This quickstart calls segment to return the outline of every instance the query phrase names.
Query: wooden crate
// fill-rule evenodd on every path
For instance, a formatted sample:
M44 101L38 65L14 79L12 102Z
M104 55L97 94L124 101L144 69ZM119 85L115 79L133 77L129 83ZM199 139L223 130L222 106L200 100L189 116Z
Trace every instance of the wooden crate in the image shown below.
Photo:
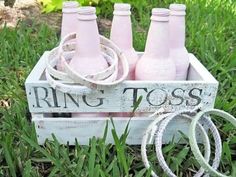
M25 83L29 109L32 115L32 120L35 124L39 144L43 144L47 138L52 139L52 132L62 144L69 142L72 146L75 142L75 137L82 144L87 145L90 138L94 136L99 137L103 135L104 130L107 120L109 125L109 131L112 127L109 117L80 117L74 118L52 117L50 113L63 113L86 112L132 112L134 101L142 95L142 100L137 110L139 112L150 114L160 108L164 108L166 112L171 112L187 108L192 109L200 104L205 108L213 108L218 88L218 82L198 60L193 54L189 54L190 60L190 64L187 81L163 81L159 82L147 81L126 81L119 85L110 87L105 89L101 88L96 92L89 94L80 95L70 94L65 94L50 87L45 78L44 69L45 71L45 62L48 52L45 52L31 72ZM132 117L130 124L130 132L127 141L128 144L141 144L141 140L144 132L153 119L146 116L140 117ZM189 123L183 120L177 120L171 122L164 137L164 143L172 139L173 135L176 135L176 131L180 129L185 133L187 132ZM123 133L129 118L127 117L113 117L118 134ZM113 141L110 131L108 132L107 142L112 143Z

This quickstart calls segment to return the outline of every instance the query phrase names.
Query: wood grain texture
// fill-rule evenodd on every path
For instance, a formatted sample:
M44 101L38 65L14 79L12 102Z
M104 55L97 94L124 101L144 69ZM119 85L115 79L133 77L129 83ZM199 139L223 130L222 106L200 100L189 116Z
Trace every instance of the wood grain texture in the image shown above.
M70 145L75 145L75 139L77 139L80 145L89 145L89 138L92 138L93 136L102 138L105 128L107 121L108 123L108 132L107 139L106 143L114 143L113 138L111 132L112 126L110 118L101 118L103 117L89 118L84 117L78 118L52 118L43 116L43 114L38 115L33 115L32 121L35 123L36 131L38 138L38 143L43 145L46 139L52 140L52 133L57 137L58 141L62 144L66 144L68 141ZM153 118L143 117L134 117L130 120L129 131L130 129L129 135L127 139L127 144L134 145L141 144L142 138L145 131L147 127L153 120ZM168 143L174 138L177 143L181 136L178 130L186 134L188 133L189 122L185 119L174 119L168 126L163 138L163 143ZM123 133L128 122L129 118L113 117L116 130L119 136Z

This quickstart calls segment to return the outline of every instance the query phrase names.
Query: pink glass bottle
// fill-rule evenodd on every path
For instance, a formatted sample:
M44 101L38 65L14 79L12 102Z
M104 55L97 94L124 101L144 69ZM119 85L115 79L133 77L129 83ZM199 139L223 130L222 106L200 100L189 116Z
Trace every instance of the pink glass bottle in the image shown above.
M82 75L94 74L103 70L107 68L108 66L107 62L103 56L101 52L100 45L100 40L97 23L96 19L97 19L96 13L96 9L93 7L80 7L78 10L78 14L77 25L78 23L76 42L76 49L75 54L70 63L69 64L75 71ZM103 117L108 115L109 114L101 113L75 113L71 115L73 116L72 117Z
M170 34L170 57L175 61L176 67L176 80L186 80L187 78L188 69L189 65L189 59L188 52L185 46L185 14L186 6L183 4L171 4L169 8L170 8L170 18L169 22Z
M64 38L66 35L71 33L76 32L77 29L76 29L78 10L79 3L75 1L66 1L68 2L63 2L63 6L62 11L63 15L62 17L61 34L61 38Z
M78 10L77 30L76 49L75 54L70 63L70 66L81 75L85 75L94 74L103 70L107 68L108 66L106 59L103 56L101 52L100 45L100 40L97 23L96 19L97 17L95 13L96 13L96 9L93 7L80 7Z
M115 3L114 8L112 24L110 38L124 53L128 61L129 65L129 73L127 79L128 80L134 80L135 78L135 69L138 58L138 56L136 52L133 47L133 39L131 17L131 10L130 12L131 7L130 4L124 3ZM112 113L111 115L114 117L130 117L133 116L129 113ZM120 77L122 70L121 66L119 65L118 79Z
M175 63L169 56L169 11L168 9L160 8L154 8L152 11L151 22L148 33L147 40L145 48L145 51L143 55L136 65L136 70L135 74L136 80L157 80L161 81L166 80L175 80L176 72Z
M63 6L62 11L63 15L62 16L61 33L61 39L65 37L67 35L71 33L73 33L77 31L77 21L78 9L79 3L75 1L66 1L68 2L63 2ZM57 69L61 71L65 70L64 69L62 62L61 63L60 59L57 65Z
M114 8L112 25L111 30L110 38L124 53L127 58L129 65L129 74L127 79L130 80L134 80L135 78L135 69L138 57L138 56L133 47L132 27L131 20L131 10L130 12L131 7L130 4L124 3L115 3Z

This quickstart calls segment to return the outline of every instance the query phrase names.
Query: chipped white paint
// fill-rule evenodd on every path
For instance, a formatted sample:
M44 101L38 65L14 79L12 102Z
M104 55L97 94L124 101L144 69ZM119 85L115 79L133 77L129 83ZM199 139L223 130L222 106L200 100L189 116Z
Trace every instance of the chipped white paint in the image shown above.
M114 143L113 140L111 130L113 127L110 118L98 118L100 117L92 118L56 118L44 117L42 114L38 115L34 114L32 119L35 124L39 144L43 144L47 138L48 139L52 140L51 134L53 133L61 144L66 144L68 141L70 145L75 145L75 139L79 140L78 141L80 145L85 145L89 144L89 138L92 138L93 136L102 138L103 136L106 124L108 121L108 132L107 136L106 143ZM141 144L143 135L147 127L153 120L153 118L143 117L133 117L130 122L129 127L130 132L127 140L127 144L134 145ZM186 134L188 131L189 121L182 119L178 119L178 121L174 120L168 126L163 139L163 143L167 143L172 140L174 135L176 142L182 136L178 133L178 129L179 130ZM118 117L120 118L113 118L116 130L119 136L123 133L129 120L129 118Z
M61 143L66 143L68 140L70 144L74 144L76 137L81 144L87 144L90 137L94 136L101 137L103 133L106 122L109 118L60 118L52 118L45 113L60 112L127 112L131 111L135 98L143 97L141 102L137 111L142 112L153 112L162 107L167 111L173 111L185 108L192 108L201 103L204 108L213 108L218 88L218 83L202 64L196 59L194 55L189 54L190 60L190 66L188 76L188 81L165 81L160 82L140 81L126 81L119 85L106 88L101 88L101 91L82 95L64 94L51 88L45 79L44 71L45 67L45 58L48 54L46 51L28 77L25 84L29 108L32 115L32 120L35 124L39 144L42 144L46 138L51 138L51 133L54 133ZM142 135L151 119L146 117L131 118L130 129L130 133L127 142L129 144L140 144ZM175 121L171 124L168 132L164 139L166 142L172 139L173 131L180 129L187 133L188 122ZM114 118L118 133L122 133L126 125L129 118ZM108 137L108 142L112 142L111 134L109 130ZM110 122L108 127L112 128Z

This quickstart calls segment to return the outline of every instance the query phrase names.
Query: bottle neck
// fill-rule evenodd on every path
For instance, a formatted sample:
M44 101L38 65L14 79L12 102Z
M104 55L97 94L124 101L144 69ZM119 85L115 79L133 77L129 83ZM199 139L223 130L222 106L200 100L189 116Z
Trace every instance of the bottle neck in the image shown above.
M100 40L97 23L96 20L78 20L77 39L77 44L76 53L79 57L86 58L96 58L100 56L101 55L100 44Z
M132 49L133 47L133 46L132 27L130 15L114 15L113 18L111 30L110 39L119 47L123 50Z
M145 48L145 55L152 58L160 59L164 59L169 57L169 26L168 21L152 21L149 30L147 40Z
M173 48L181 48L185 47L185 16L179 16L171 15L170 18L169 22L170 30L170 47Z

